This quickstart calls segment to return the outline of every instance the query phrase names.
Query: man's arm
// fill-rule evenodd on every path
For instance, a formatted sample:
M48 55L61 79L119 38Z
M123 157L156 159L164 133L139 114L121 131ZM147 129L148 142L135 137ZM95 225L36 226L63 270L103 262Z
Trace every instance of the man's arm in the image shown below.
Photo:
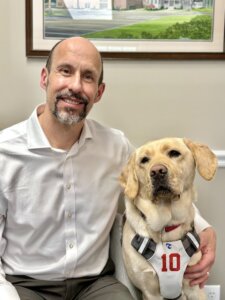
M14 286L9 282L5 279L5 274L2 267L1 260L0 263L0 298L6 300L20 300L20 298ZM4 216L0 214L0 239L2 239L2 234L4 229L5 223L5 218ZM1 256L3 254L1 253L0 253Z
M198 285L203 288L209 276L209 272L215 260L216 248L216 235L215 231L202 217L196 207L196 208L195 221L194 219L196 230L200 237L200 249L202 253L202 257L200 261L196 265L187 267L185 274L185 278L190 279L190 285Z

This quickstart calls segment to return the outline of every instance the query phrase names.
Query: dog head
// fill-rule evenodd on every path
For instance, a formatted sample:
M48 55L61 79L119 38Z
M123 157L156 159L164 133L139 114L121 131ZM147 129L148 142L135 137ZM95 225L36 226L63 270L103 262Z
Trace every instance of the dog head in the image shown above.
M120 177L120 181L124 189L125 195L130 199L135 199L138 195L144 198L150 199L154 202L161 201L170 201L175 199L179 199L180 195L192 187L196 169L203 178L207 180L211 180L215 173L217 166L217 159L213 152L205 145L193 142L191 140L178 138L166 138L147 143L136 150L131 156Z

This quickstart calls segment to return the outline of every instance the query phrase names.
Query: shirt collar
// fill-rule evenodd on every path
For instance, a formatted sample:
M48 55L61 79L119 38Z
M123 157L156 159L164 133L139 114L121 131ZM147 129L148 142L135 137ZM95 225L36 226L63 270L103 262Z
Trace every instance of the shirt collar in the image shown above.
M33 112L28 120L27 125L27 137L28 149L50 148L51 148L51 145L50 145L48 140L43 131L39 122L38 117L44 110L45 105L44 104L40 104L42 105L37 106Z
M37 106L33 112L28 120L27 125L27 137L28 149L29 149L52 148L44 132L43 131L38 119L38 117L44 110L45 104L40 104L42 105ZM92 138L92 134L90 128L90 126L88 120L85 120L84 124L79 141L79 147L81 147L84 143L86 139L88 139Z

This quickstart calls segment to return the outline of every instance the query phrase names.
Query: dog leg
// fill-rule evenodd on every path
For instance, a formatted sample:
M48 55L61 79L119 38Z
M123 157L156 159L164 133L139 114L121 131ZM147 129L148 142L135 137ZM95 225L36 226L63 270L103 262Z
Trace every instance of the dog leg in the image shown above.
M184 280L184 287L183 285L184 294L186 295L187 299L188 300L207 300L206 295L203 289L200 289L198 285L193 286L191 287L188 280Z
M162 297L158 295L159 296L155 296L151 294L148 292L142 294L142 299L145 300L162 300L165 298L162 298Z

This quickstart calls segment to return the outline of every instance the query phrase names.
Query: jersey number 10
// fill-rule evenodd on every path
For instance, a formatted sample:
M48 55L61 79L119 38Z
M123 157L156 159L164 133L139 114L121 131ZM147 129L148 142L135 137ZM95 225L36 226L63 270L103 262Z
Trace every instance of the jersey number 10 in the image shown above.
M178 253L170 253L169 255L165 254L164 254L161 256L162 260L162 267L161 271L163 272L174 271L179 271L180 269L180 254Z

